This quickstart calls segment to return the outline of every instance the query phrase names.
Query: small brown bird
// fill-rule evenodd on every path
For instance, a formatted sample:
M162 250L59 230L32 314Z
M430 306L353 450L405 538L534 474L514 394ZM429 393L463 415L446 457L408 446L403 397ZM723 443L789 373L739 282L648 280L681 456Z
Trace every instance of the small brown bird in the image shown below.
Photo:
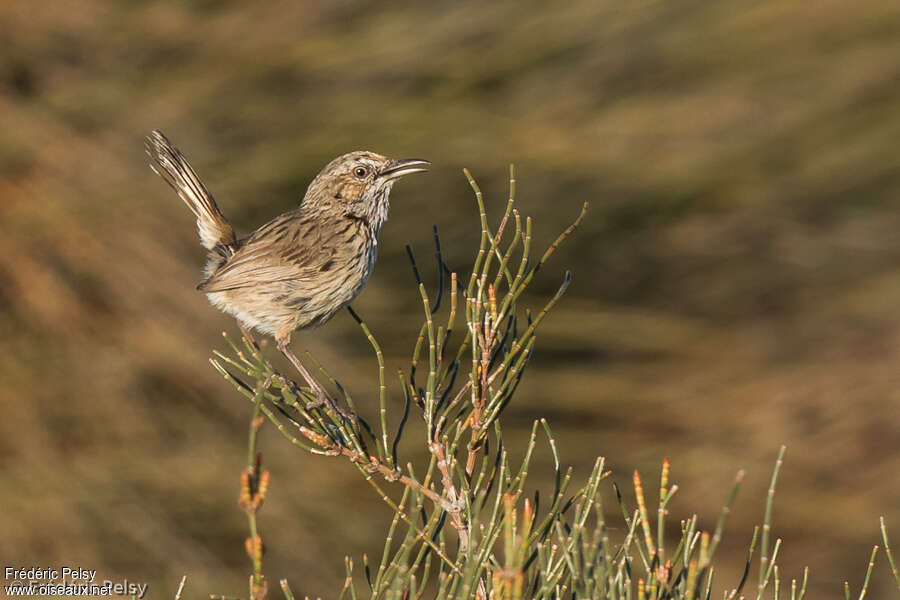
M152 161L150 167L168 183L196 216L200 241L210 252L205 272L207 278L197 286L216 307L236 317L242 325L275 337L280 349L309 381L313 381L289 348L292 331L322 324L351 302L364 287L373 269L377 253L377 238L388 214L390 192L395 181L402 176L426 170L430 162L419 159L393 160L375 153L362 151L348 153L331 161L310 184L299 207L273 219L245 238L237 239L231 225L218 208L212 196L178 149L160 131L153 131L146 139L145 147Z

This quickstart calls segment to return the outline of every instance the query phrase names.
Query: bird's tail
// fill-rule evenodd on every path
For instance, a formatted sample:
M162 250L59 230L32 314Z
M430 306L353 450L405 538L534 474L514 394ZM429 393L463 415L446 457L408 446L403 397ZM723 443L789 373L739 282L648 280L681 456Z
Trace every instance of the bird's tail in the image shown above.
M235 243L235 235L232 227L217 206L213 197L179 150L158 130L154 130L145 140L145 149L151 160L151 169L163 178L176 192L197 218L197 228L202 245L211 250L220 247L231 248Z

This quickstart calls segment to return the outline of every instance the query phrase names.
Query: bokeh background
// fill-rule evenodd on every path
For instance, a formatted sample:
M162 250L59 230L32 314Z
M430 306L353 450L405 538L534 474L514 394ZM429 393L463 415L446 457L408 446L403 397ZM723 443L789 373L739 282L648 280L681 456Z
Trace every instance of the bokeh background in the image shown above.
M464 270L478 241L474 200L460 170L468 165L480 181L496 217L505 200L507 163L518 164L521 209L536 218L536 247L547 244L588 199L593 205L583 227L543 271L526 303L542 304L569 266L576 278L566 299L548 320L507 428L520 432L542 415L554 425L563 459L584 476L595 455L606 455L616 480L627 486L633 468L654 479L666 455L681 489L670 509L675 520L697 513L710 528L739 467L749 472L727 531L716 588L732 587L739 576L753 524L761 521L767 481L780 443L789 447L776 502L775 534L784 538L781 564L788 579L810 565L813 597L839 597L843 580L860 585L881 514L900 540L900 86L900 6L895 2L604 1L395 4L372 2L12 2L0 3L0 509L0 559L6 565L98 568L100 577L150 582L152 597L170 597L183 573L191 596L246 593L245 519L235 503L249 408L206 362L233 324L194 290L204 260L189 212L146 165L141 138L152 128L162 128L184 150L238 230L245 233L297 203L311 177L332 157L355 148L430 159L433 172L397 184L375 274L356 305L387 349L389 372L407 362L420 318L403 244L411 243L429 270L430 224L440 226L450 266ZM266 430L261 443L274 480L261 519L269 578L290 577L296 593L332 597L343 579L343 554L379 554L390 514L346 462L303 455ZM295 338L297 349L311 349L361 400L375 389L376 373L368 344L345 313L326 327ZM894 587L882 555L871 594L883 598ZM548 478L546 455L533 471L536 485Z

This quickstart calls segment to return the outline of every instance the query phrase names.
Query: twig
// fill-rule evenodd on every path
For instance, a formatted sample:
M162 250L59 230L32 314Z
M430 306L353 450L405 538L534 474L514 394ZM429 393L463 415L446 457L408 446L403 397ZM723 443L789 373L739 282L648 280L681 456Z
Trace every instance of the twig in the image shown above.
M186 581L186 575L184 575L181 580L178 588L175 595L175 599L173 600L181 600L183 591Z
M267 594L267 582L262 572L263 541L258 531L256 515L265 498L269 481L269 472L261 469L261 457L257 450L257 433L263 421L260 415L264 394L271 384L273 378L270 374L259 386L254 396L254 408L249 426L247 466L241 476L241 489L238 503L241 509L247 514L250 536L246 539L245 546L253 568L250 580L250 597L254 600L263 600Z
M429 444L429 449L435 458L437 467L442 475L442 483L447 499L447 505L445 509L450 515L452 524L457 531L459 537L460 555L467 554L469 546L469 533L462 512L459 496L450 472L450 468L443 441L435 440Z

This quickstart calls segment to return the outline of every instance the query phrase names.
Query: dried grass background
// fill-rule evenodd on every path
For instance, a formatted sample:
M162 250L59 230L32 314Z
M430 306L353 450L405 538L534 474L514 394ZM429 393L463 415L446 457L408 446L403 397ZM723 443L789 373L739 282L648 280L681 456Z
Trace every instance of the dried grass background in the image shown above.
M575 283L540 335L532 366L506 424L549 417L566 460L585 476L595 455L606 455L617 479L626 482L635 467L650 475L667 455L681 489L671 511L714 519L738 467L749 471L723 546L738 578L752 523L760 520L768 473L780 442L790 447L776 503L775 530L786 539L780 560L788 578L811 566L813 597L837 597L844 578L858 588L881 513L892 531L900 531L900 235L900 8L894 2L604 2L401 5L378 3L187 3L114 2L40 3L13 0L0 6L0 397L0 559L10 565L69 565L99 570L99 577L150 581L153 598L170 596L185 572L193 589L238 593L245 588L244 520L235 503L248 411L206 361L232 323L194 290L203 260L189 213L146 166L141 137L157 126L181 146L239 231L246 232L297 203L310 179L332 157L355 148L433 160L433 172L398 184L374 277L355 305L384 344L389 369L404 362L418 323L403 317L418 301L402 246L408 242L427 256L432 222L440 226L450 266L467 260L479 234L473 202L460 167L470 167L495 207L505 200L506 163L517 162L521 207L536 218L538 248L569 222L585 199L593 206L583 227L553 261L573 268ZM343 554L378 550L389 514L347 464L299 456L264 429L261 444L274 479L264 515L272 577L290 576L296 593L330 595L342 580ZM344 313L325 328L295 338L298 351L308 347L362 399L375 385L369 345ZM892 585L882 564L870 594L881 598ZM545 273L533 294L550 294L559 280Z

